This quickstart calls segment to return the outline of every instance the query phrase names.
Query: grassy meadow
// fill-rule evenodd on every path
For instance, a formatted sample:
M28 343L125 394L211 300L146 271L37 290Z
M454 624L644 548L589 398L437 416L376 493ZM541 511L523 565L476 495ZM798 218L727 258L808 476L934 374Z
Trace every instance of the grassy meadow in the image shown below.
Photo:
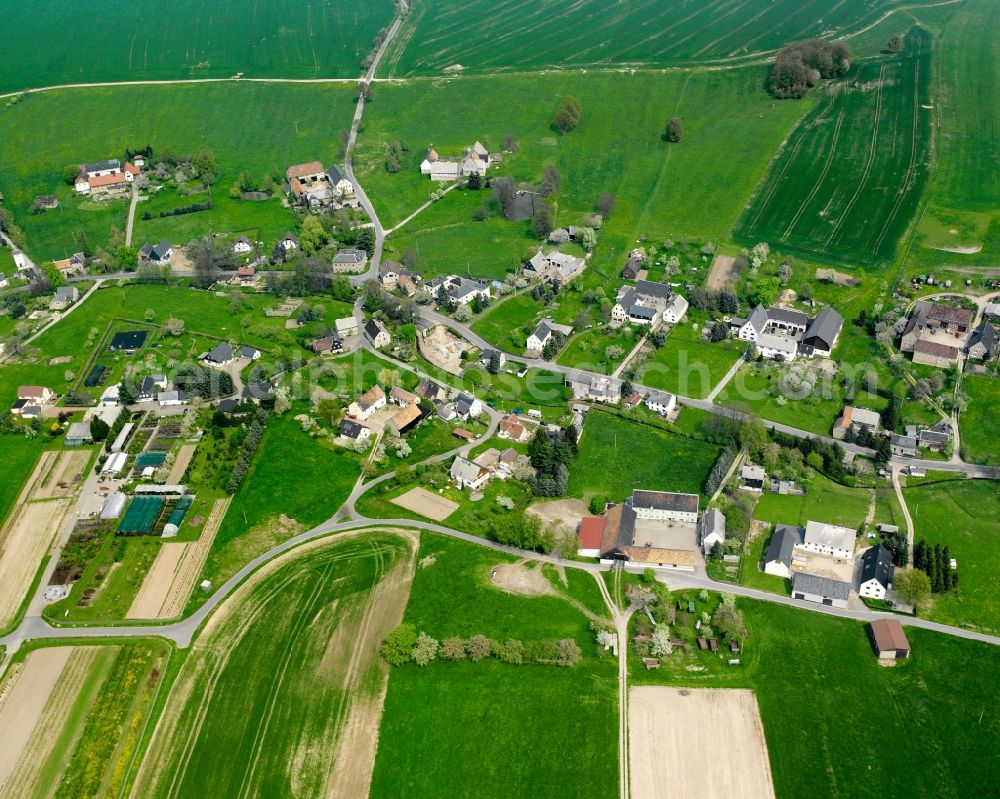
M386 227L396 224L427 200L433 185L417 170L429 144L443 157L459 155L477 139L496 152L505 133L518 137L518 153L503 155L503 163L489 175L509 175L522 184L540 181L545 164L555 164L563 179L558 196L558 224L579 224L603 192L615 193L618 204L601 231L592 267L608 276L617 275L627 251L639 237L690 236L719 239L736 220L779 144L814 101L775 103L764 91L759 67L714 72L636 73L626 80L619 74L547 74L531 76L463 77L376 86L374 102L365 109L365 125L355 157L355 168ZM432 210L428 227L439 227L448 207L456 207L451 222L483 227L484 234L461 234L469 249L436 247L434 270L494 274L498 263L507 263L509 254L493 252L494 226L507 226L517 254L531 243L524 239L524 223L463 221L476 206L461 193L451 192ZM568 135L559 135L550 123L564 96L577 96L582 106L582 121ZM661 140L667 121L674 114L684 117L684 141L674 146ZM400 173L388 173L385 163L390 143L405 144ZM421 215L400 231L406 237L418 236L425 223ZM459 234L442 230L446 242ZM456 109L456 113L441 114L442 107Z
M109 249L116 234L124 236L127 200L99 202L78 199L63 179L63 169L69 164L123 156L125 148L151 145L155 151L171 150L178 155L190 155L204 144L214 153L221 173L212 193L213 210L145 222L140 219L146 207L158 212L159 198L138 205L135 244L166 237L177 245L209 232L259 230L277 237L295 224L295 216L277 200L257 202L230 199L227 192L244 171L258 181L269 175L283 180L287 165L317 159L329 164L338 160L338 130L349 128L354 106L350 87L339 85L290 85L245 83L107 87L59 90L26 97L14 105L0 108L0 139L7 143L0 153L0 190L25 236L25 248L35 261L63 257L82 249L91 254L98 245ZM35 215L31 210L36 195L54 193L62 200L58 209ZM72 136L40 137L36 132L47 129L56 118L64 129L74 131ZM205 198L194 196L177 205Z
M996 756L982 757L1000 734L1000 716L994 711L1000 692L993 675L1000 666L1000 652L996 647L911 628L905 630L914 654L893 668L879 667L862 624L767 603L739 600L750 633L738 667L727 667L723 653L677 652L663 659L659 671L646 671L636 657L630 658L632 681L704 688L752 688L759 703L776 797L867 797L876 783L882 796L904 799L917 796L948 797L952 799L991 792L995 774ZM846 730L847 719L863 719L863 728L851 733Z
M905 524L892 489L864 489L847 487L834 482L818 473L813 473L805 485L806 493L800 496L775 494L767 492L761 494L753 513L755 519L769 522L803 526L810 520L829 523L856 529L865 519L874 494L875 508L874 523Z
M665 345L658 349L651 349L644 360L634 362L637 367L637 382L649 387L668 391L675 394L700 398L705 398L726 374L745 350L745 343L732 338L718 342L707 342L701 338L703 316L694 311L671 328Z
M571 469L567 495L584 499L601 494L614 502L622 501L636 489L672 491L698 494L721 449L711 444L621 418L595 409L588 413L579 445L579 454Z
M950 480L906 487L904 496L916 528L915 539L925 538L929 544L941 543L949 546L951 557L958 561L959 587L947 595L935 596L930 618L949 624L995 630L1000 629L1000 498L995 482L983 480Z
M539 665L508 665L489 659L479 663L436 661L423 669L411 664L391 670L371 790L372 797L509 796L522 793L528 785L532 794L604 797L614 792L617 781L617 705L614 660L597 654L586 616L559 596L530 597L502 592L490 583L491 567L511 560L506 555L424 532L405 620L436 638L482 634L495 639L517 638L526 641L573 637L585 655L579 665L568 668ZM593 594L571 583L568 591L585 599ZM566 757L567 741L571 741L575 757Z
M557 67L596 67L620 65L657 65L735 59L776 49L790 41L821 35L837 38L877 21L894 4L885 0L851 0L831 6L815 0L733 4L720 0L692 3L687 0L626 0L611 5L594 0L556 5L514 0L498 6L485 0L458 3L453 0L417 0L404 33L387 60L389 75L438 74L450 67L476 72L523 71ZM485 32L470 28L470 20L489 20Z
M995 464L1000 463L1000 452L997 445L1000 440L1000 423L997 419L996 410L1000 405L1000 379L994 376L976 375L963 375L962 390L970 399L968 406L960 415L961 452L963 459L976 463Z
M273 5L241 0L207 6L194 0L175 0L138 6L121 0L85 0L69 4L53 0L40 0L28 7L11 0L0 2L0 16L4 17L7 44L0 58L0 93L32 87L80 82L222 78L240 74L249 77L319 78L356 76L378 30L392 19L392 4L387 0L346 0L311 2L297 0ZM59 46L64 37L56 32L76 32L74 47ZM105 27L107 32L94 47L95 26Z
M892 259L902 233L910 223L927 179L931 123L931 36L925 31L915 27L906 37L906 51L891 59L859 63L844 86L828 88L816 108L801 121L772 165L744 215L737 236L747 244L762 240L818 258L866 264Z
M407 541L396 535L374 532L340 540L328 541L282 560L265 576L247 586L215 614L180 671L134 787L133 796L200 795L329 796L348 789L338 780L346 758L366 756L364 743L348 723L377 724L385 673L376 653L378 645L402 613L409 588L412 553ZM380 606L373 618L372 603Z

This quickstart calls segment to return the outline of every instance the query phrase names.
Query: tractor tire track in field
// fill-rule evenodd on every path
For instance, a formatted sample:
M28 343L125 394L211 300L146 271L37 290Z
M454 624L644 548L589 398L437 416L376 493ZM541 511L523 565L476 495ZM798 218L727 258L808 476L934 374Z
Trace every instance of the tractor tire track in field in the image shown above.
M771 182L770 187L759 206L756 213L750 222L750 226L755 228L759 223L760 219L773 197L790 166L797 159L799 151L811 130L823 123L835 104L836 92L832 92L829 96L829 102L815 118L804 125L793 148L789 153L781 169ZM774 158L779 159L783 154L780 147ZM764 180L768 179L766 174Z
M838 115L829 152L820 175L809 194L802 203L788 226L782 235L782 240L787 240L800 219L806 208L814 199L828 174L833 162L845 113L843 108Z
M276 706L287 677L289 666L297 649L300 637L311 624L319 608L319 603L325 600L327 584L333 570L333 562L326 562L322 571L322 577L314 580L312 590L304 603L297 603L295 618L291 631L286 637L286 641L275 678L270 683L263 716L258 720L250 753L249 764L237 795L241 799L255 795L254 781L262 756L261 750L266 740ZM301 579L302 575L296 572L296 577Z
M255 621L271 598L283 590L293 577L288 577L274 585L257 605L250 610L246 617L238 621L235 629L231 633L219 632L223 642L232 642L231 646L221 647L222 651L213 653L205 647L210 657L206 659L205 668L208 674L207 684L200 693L201 697L199 707L191 724L186 726L186 733L178 764L173 771L173 777L166 794L168 799L176 796L185 776L206 718L216 686L236 647L248 627ZM179 705L174 731L179 731L186 697L179 697ZM193 674L190 686L191 691L195 691L198 674ZM170 745L169 739L162 742L164 749ZM155 782L157 775L154 770L150 780ZM165 727L164 735L169 736L172 731Z
M876 157L878 146L879 128L883 102L886 64L882 64L879 72L874 117L872 123L872 135L867 154L864 171L855 191L825 242L824 248L829 247L837 236L844 222L849 215L868 182Z
M918 145L920 122L920 93L921 89L920 76L920 62L923 55L923 41L919 40L913 60L914 85L912 111L913 115L910 142L910 159L892 208L878 236L874 249L876 253L880 251L890 227L903 203L916 177Z

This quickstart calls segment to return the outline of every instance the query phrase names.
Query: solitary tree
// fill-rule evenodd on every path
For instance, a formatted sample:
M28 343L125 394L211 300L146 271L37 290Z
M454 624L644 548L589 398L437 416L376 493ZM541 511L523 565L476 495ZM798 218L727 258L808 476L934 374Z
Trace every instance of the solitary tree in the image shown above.
M553 230L555 223L555 207L549 202L541 202L536 205L532 220L533 231L538 238L545 238Z
M509 177L496 177L491 182L491 187L494 199L500 207L501 211L505 217L509 216L510 211L514 200L515 192L515 185L513 179Z
M556 166L550 164L545 167L541 187L541 193L547 196L558 192L561 184L561 176Z
M683 134L683 127L681 117L676 116L671 118L667 125L664 137L666 141L676 143L681 141Z
M579 123L581 115L581 107L578 99L568 95L563 101L556 113L552 122L553 126L563 134L567 133Z
M918 569L896 569L893 575L893 586L898 596L907 604L916 608L926 607L931 595L931 581L926 573Z
M481 174L477 171L472 171L469 176L467 182L467 187L472 190L480 190L483 186Z
M215 182L218 176L218 168L213 154L208 148L203 146L197 151L192 160L192 165L198 176L205 185L209 185Z
M602 193L599 197L597 203L597 208L600 214L605 218L609 217L616 205L616 198L614 194L610 193Z
M899 53L903 51L904 47L904 41L902 35L898 34L894 34L887 42L887 48L890 53Z
M490 355L487 369L490 373L495 375L499 373L501 368L500 357L498 350L493 350Z

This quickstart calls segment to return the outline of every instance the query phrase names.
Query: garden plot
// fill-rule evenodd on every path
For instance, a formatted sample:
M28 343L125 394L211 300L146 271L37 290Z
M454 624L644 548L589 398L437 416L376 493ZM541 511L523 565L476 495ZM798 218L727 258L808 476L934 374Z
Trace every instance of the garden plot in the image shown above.
M456 511L459 505L451 500L433 493L421 487L416 487L390 501L403 508L436 521L442 521Z
M424 336L418 336L418 348L421 355L434 365L454 375L461 375L463 364L461 356L464 351L472 348L463 340L453 335L442 325L437 325L429 330Z
M201 572L216 535L232 499L216 500L197 542L169 542L162 545L126 616L130 619L163 619L178 617L186 605L196 581Z
M734 276L734 268L736 261L735 256L728 256L719 254L715 259L705 285L706 288L712 290L720 290L726 287L729 282Z
M43 453L35 470L25 487L20 501L25 502L29 496L31 500L49 499L69 496L75 493L91 455L90 451L64 452L48 451Z
M643 686L631 688L629 699L629 732L631 795L636 799L713 799L720 797L735 799L773 799L774 793L766 743L756 699L752 692L744 690L709 690ZM708 761L692 749L692 742L712 740L713 751L723 754Z

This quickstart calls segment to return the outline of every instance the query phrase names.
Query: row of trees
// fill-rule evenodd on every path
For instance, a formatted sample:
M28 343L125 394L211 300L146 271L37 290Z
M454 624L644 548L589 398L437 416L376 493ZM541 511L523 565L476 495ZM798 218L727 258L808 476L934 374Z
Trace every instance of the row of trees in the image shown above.
M238 489L248 470L254 454L259 446L267 419L268 413L265 409L260 409L254 419L246 429L246 434L226 485L226 492L233 496Z
M422 631L418 633L414 625L404 623L395 628L383 642L381 653L386 662L396 667L411 662L423 667L438 658L453 661L468 660L479 662L491 656L502 662L510 664L534 663L567 667L575 665L581 661L582 653L575 641L571 639L534 641L524 642L518 639L493 640L481 634L465 639L455 636L439 641Z
M534 495L552 497L563 496L566 492L570 467L577 455L577 440L575 428L567 426L554 435L541 430L530 443L529 452L532 467L536 470L536 474L528 481Z
M952 569L950 551L948 546L939 544L929 545L925 539L921 539L914 547L914 568L923 572L928 576L932 593L945 593L958 586L958 572Z
M725 477L736 458L737 452L731 448L726 448L719 455L705 480L703 488L704 494L711 498L720 487Z

